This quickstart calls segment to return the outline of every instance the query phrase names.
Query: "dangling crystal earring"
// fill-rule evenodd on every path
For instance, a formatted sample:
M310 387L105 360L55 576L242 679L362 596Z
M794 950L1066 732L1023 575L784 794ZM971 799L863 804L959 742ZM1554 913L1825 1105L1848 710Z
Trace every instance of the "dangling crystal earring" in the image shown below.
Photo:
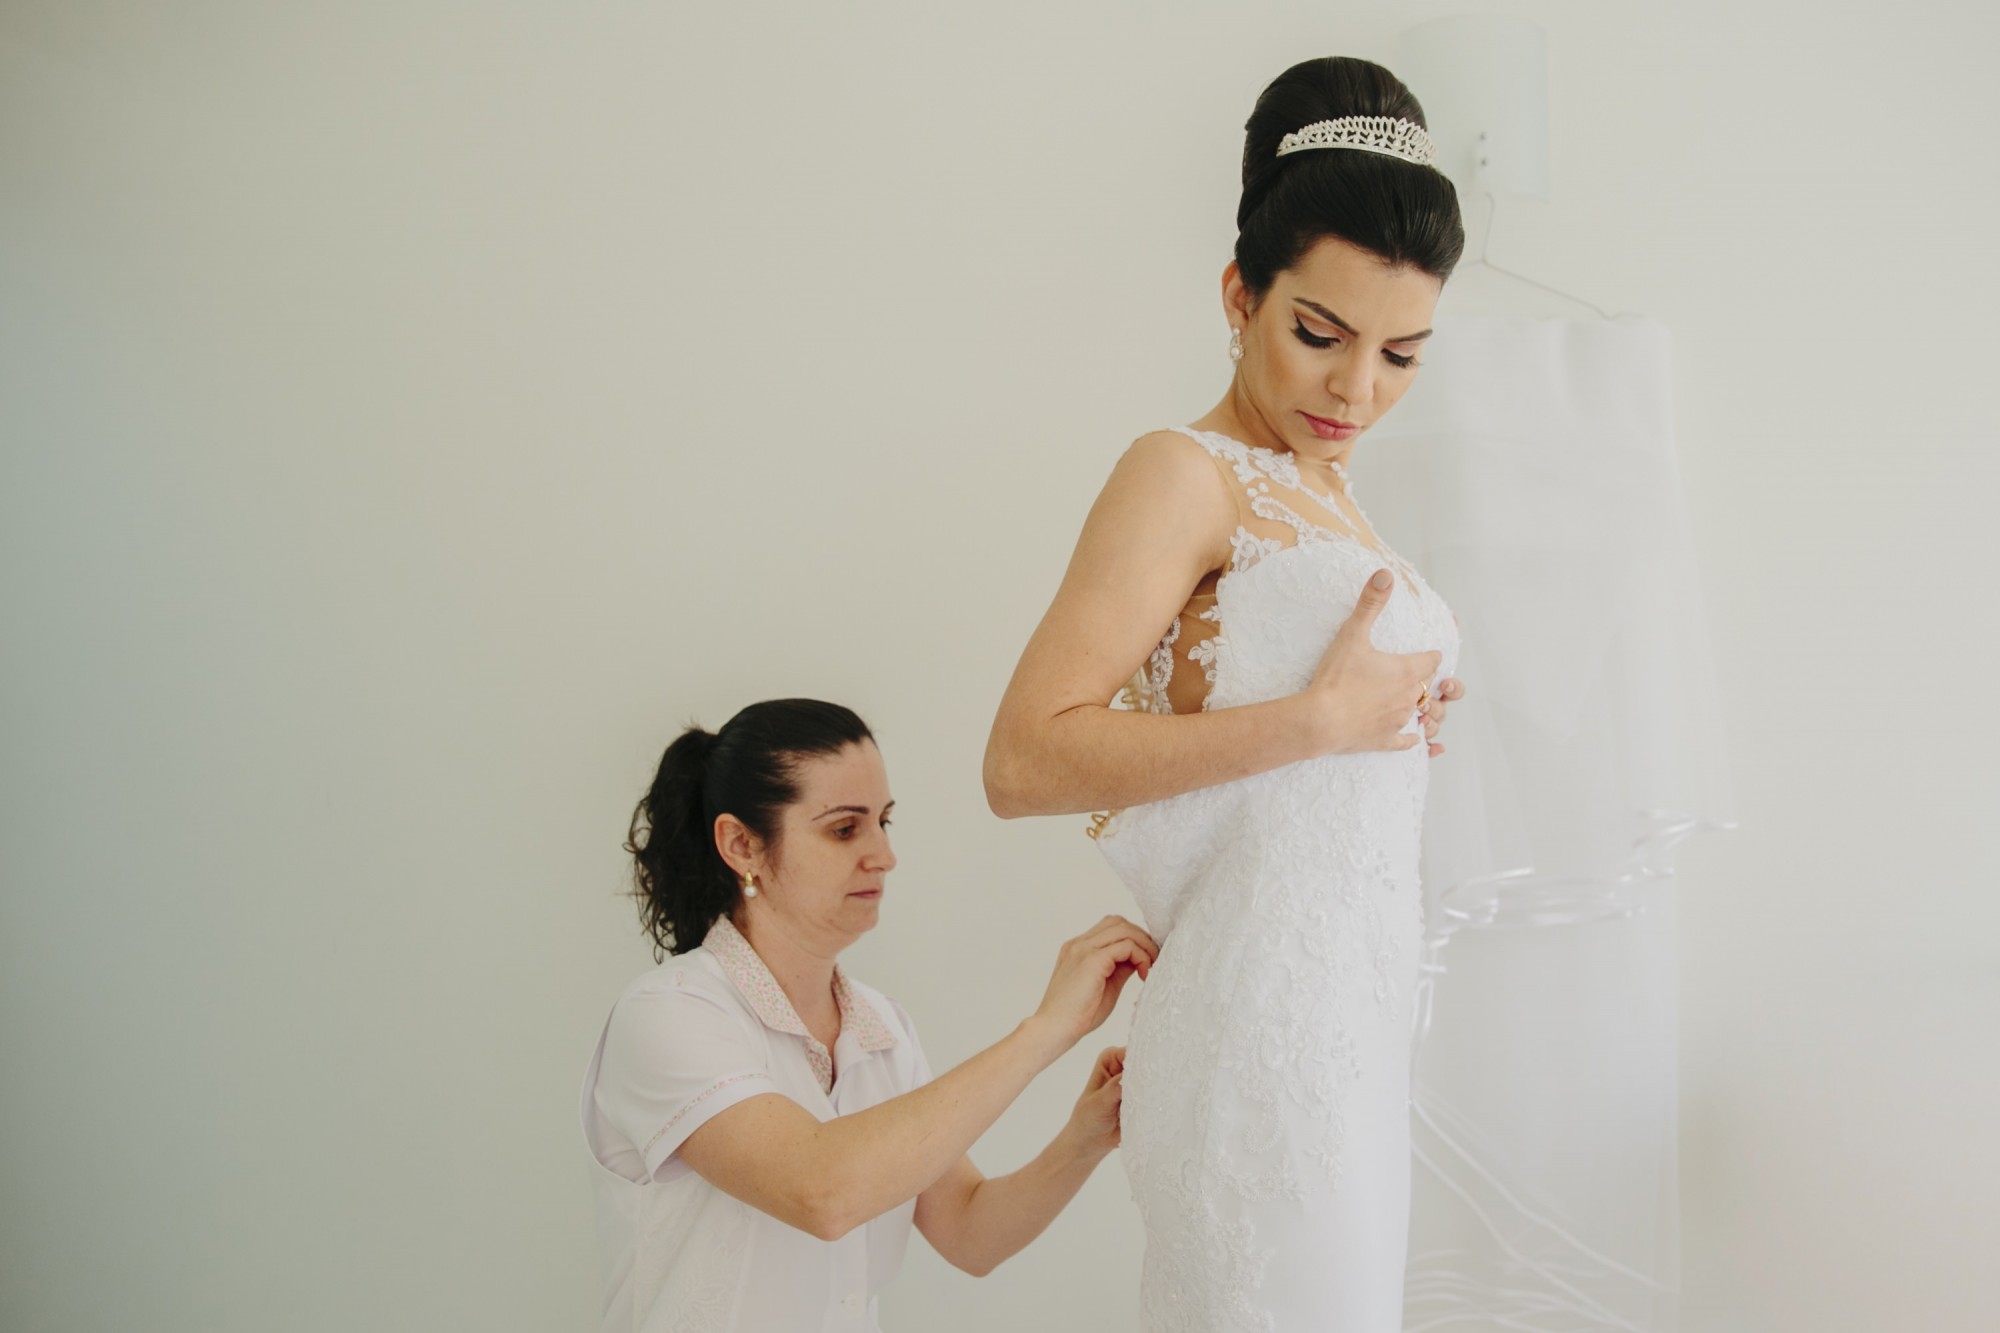
M1228 346L1228 354L1232 363L1240 363L1243 356L1243 350L1240 330L1232 328Z
M755 898L759 891L753 874L746 872L742 877L742 890L745 898Z

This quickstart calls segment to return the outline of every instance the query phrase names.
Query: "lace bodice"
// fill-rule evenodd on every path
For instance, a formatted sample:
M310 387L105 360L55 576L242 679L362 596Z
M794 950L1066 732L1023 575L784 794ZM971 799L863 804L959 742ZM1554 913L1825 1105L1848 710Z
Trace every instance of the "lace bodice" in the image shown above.
M1416 570L1376 537L1343 467L1333 464L1342 492L1328 495L1307 484L1293 455L1247 444L1218 433L1175 427L1203 446L1223 471L1238 510L1228 566L1199 585L1128 687L1125 705L1151 712L1190 712L1208 709L1218 676L1218 662L1227 645L1221 626L1224 583L1269 558L1304 545L1345 542L1357 560L1373 561L1368 572L1387 566L1418 597L1437 600Z

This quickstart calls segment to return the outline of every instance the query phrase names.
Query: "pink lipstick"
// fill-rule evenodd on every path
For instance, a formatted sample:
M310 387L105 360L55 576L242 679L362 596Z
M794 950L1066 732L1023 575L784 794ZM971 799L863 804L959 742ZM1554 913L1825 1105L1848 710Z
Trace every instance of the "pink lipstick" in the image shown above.
M1324 440L1338 442L1352 439L1359 431L1358 425L1320 417L1301 411L1300 414L1318 437Z

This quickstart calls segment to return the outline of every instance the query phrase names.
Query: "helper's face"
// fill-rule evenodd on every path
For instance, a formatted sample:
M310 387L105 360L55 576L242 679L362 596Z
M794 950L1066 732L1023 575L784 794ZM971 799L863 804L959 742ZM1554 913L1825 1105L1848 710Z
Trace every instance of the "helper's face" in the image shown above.
M1410 267L1390 267L1377 256L1338 238L1326 237L1314 245L1293 268L1281 272L1255 308L1233 262L1224 271L1225 308L1232 325L1241 330L1244 355L1237 368L1238 384L1251 409L1267 429L1302 458L1345 462L1356 437L1382 418L1413 383L1442 285L1437 278Z
M759 910L775 913L793 938L810 940L834 953L877 925L887 874L896 864L888 832L893 805L882 757L872 740L849 744L833 755L802 758L794 775L801 796L785 809L775 854L761 858Z

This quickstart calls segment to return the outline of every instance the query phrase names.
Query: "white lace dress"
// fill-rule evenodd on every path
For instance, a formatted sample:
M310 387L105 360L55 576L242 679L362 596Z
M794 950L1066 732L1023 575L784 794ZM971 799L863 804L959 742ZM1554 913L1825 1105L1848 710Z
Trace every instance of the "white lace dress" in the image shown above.
M1430 759L1423 743L1405 750L1327 756L1113 813L1096 830L1101 850L1130 888L1162 951L1138 1000L1126 1055L1122 1154L1147 1235L1141 1302L1148 1333L1391 1333L1400 1327L1409 1202L1411 1010L1423 933L1417 858ZM1231 565L1170 627L1135 685L1133 704L1155 711L1228 708L1300 691L1374 571L1388 565L1399 581L1374 626L1373 643L1387 652L1442 651L1437 680L1456 669L1458 629L1446 604L1394 553L1372 545L1350 485L1342 501L1303 484L1294 456L1179 427L1213 456L1240 507Z

